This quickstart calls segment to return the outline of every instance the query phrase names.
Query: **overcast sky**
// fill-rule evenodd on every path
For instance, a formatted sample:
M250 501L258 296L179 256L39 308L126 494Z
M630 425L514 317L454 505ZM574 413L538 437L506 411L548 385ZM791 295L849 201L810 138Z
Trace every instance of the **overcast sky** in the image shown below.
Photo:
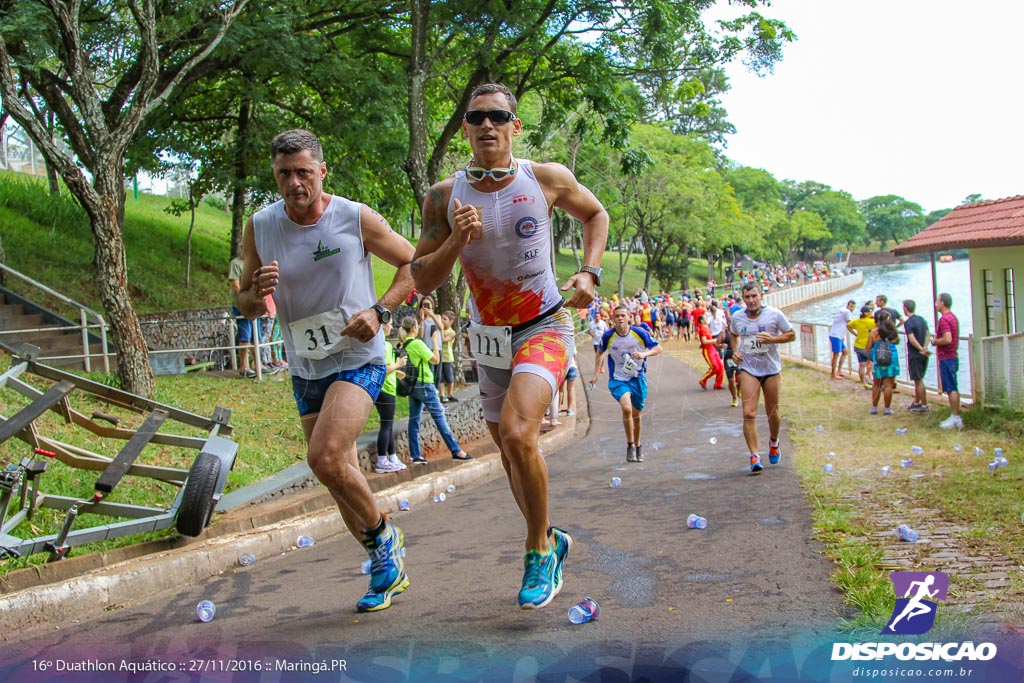
M785 21L799 39L787 47L774 73L758 79L738 63L728 68L732 91L722 99L738 132L728 138L727 156L741 164L765 169L777 178L820 181L859 199L892 193L918 203L927 211L957 206L969 194L978 193L988 200L1024 194L1024 0L814 0L775 0L764 14Z

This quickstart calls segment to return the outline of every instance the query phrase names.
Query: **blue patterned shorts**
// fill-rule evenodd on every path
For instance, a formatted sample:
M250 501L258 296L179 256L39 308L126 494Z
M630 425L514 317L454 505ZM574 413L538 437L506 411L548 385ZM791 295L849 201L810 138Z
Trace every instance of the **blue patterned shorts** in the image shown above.
M321 411L324 399L329 388L334 382L342 381L357 385L366 391L375 402L382 388L386 373L386 366L381 365L368 364L355 369L342 371L319 379L308 380L292 375L293 392L300 416L317 413Z

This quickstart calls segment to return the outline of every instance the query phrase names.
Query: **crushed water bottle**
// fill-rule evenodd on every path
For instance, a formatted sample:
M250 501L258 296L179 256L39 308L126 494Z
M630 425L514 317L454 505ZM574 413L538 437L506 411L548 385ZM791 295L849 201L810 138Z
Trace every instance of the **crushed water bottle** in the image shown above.
M974 454L979 456L984 454L984 450L982 448L975 446L973 449Z
M901 466L905 468L910 467L913 465L913 461L910 457L905 459L901 459Z
M823 469L824 473L829 474L833 473L834 468L832 464L831 463L827 463L824 467Z
M835 457L835 453L833 452L829 452L825 455L828 459L832 459Z
M907 542L916 542L920 534L905 524L901 524L896 528L896 533L899 540Z
M687 519L687 527L693 529L703 529L707 527L707 519L695 514L690 514Z
M621 478L616 476L617 477L612 477L610 482L610 486L614 488L622 486L621 485Z
M957 443L953 445L953 450L956 452L962 452L963 448L962 444Z
M902 427L898 427L900 428L896 428L895 433L898 435L904 435L908 433L908 428Z
M443 492L436 494L433 498L434 503L440 503L446 501L447 495Z
M568 612L568 618L571 623L576 624L582 624L597 619L600 613L600 608L597 602L591 598L586 597L579 603L570 608Z
M455 492L456 490L456 485L452 484L449 484L446 489L447 493L451 494Z
M988 464L988 467L989 471L994 473L998 468L999 467L999 463L996 459Z
M240 566L249 566L255 563L256 559L255 555L251 553L245 553L240 556L238 561Z
M820 432L824 431L824 426L822 425L818 425L814 428L816 432Z
M995 459L998 464L999 467L1008 467L1008 462L1007 458L1000 456Z
M207 623L213 620L216 612L216 606L211 600L203 600L196 605L196 616L200 622Z
M403 500L399 502L399 510L402 511L406 511L410 510L410 504L408 500Z
M1003 450L1001 447L997 447L993 449L993 453L995 457L1002 457L1003 455Z
M304 535L300 535L296 541L296 547L301 548L305 548L312 547L315 543L314 539L310 536Z
M891 472L891 467L889 466L883 466L880 470L881 476L886 476L890 474Z
M915 455L922 455L923 453L923 448L915 445L911 447L911 452Z
M717 440L718 441L716 437L711 437L709 440L709 444L713 445L717 444Z

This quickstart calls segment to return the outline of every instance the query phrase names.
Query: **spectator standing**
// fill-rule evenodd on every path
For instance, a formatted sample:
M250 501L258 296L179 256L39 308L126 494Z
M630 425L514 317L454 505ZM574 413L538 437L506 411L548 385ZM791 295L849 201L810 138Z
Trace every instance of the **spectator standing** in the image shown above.
M250 368L250 357L252 349L252 329L253 321L242 315L238 308L238 295L241 290L240 281L244 265L243 257L239 256L229 262L229 282L232 292L232 315L236 321L237 331L235 342L238 350L239 375L244 378L251 378L256 377L256 372Z
M454 312L446 311L441 317L442 321L440 378L438 384L442 402L459 402L454 395L455 385L455 368L454 343L457 335L454 325L456 317Z
M869 334L868 344L871 350L873 384L872 382L872 406L869 413L873 415L878 413L877 407L880 396L884 393L884 415L892 415L891 402L896 378L899 374L899 363L897 349L899 338L892 318L886 309L879 309L875 314L876 326ZM889 363L883 363L880 359L879 348L887 345L889 353Z
M877 326L871 314L872 308L866 304L860 309L860 317L848 323L847 328L855 337L853 348L858 361L858 380L866 388L871 388L871 384L867 383L866 378L871 371L871 357L868 339L870 332Z
M958 358L959 324L957 317L951 312L952 298L948 293L940 293L935 303L936 309L940 316L937 325L936 335L931 344L936 347L936 354L939 365L940 392L948 394L951 416L939 424L942 429L962 429L963 423L960 413L960 400L958 388L958 376L959 362Z
M447 422L444 409L439 399L431 367L439 363L440 351L428 349L424 341L419 338L419 323L416 317L407 316L402 320L399 337L402 342L402 349L416 368L417 376L416 383L409 397L408 435L411 461L415 464L426 464L427 460L423 457L419 438L422 410L426 407L454 460L472 460L473 458L461 449Z
M374 404L379 417L380 424L377 433L377 453L374 471L379 474L396 472L406 469L406 465L398 459L393 427L397 404L396 373L404 364L405 354L397 355L389 338L394 327L390 317L380 325L384 335L384 343L386 374L381 390Z
M907 355L908 373L915 386L915 399L909 408L910 412L919 413L929 413L930 409L927 403L927 392L924 382L924 376L927 370L930 352L928 339L930 335L927 322L923 317L916 314L916 304L914 300L907 299L902 302L905 316L904 329L907 335Z
M839 309L832 323L829 334L832 354L831 359L831 379L835 380L842 375L842 367L845 362L849 352L846 346L845 339L848 330L847 326L850 322L852 313L856 305L855 300L849 300L844 308Z

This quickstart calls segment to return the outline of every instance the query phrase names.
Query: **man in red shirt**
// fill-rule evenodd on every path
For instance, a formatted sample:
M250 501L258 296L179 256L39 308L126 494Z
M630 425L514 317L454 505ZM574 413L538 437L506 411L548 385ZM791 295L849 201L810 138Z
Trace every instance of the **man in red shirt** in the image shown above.
M931 342L935 346L939 367L940 392L948 393L951 412L951 416L939 424L942 429L962 429L963 423L960 414L960 402L958 388L958 364L959 323L956 316L951 312L952 298L948 293L940 293L935 303L936 309L940 316L937 324L936 336Z

